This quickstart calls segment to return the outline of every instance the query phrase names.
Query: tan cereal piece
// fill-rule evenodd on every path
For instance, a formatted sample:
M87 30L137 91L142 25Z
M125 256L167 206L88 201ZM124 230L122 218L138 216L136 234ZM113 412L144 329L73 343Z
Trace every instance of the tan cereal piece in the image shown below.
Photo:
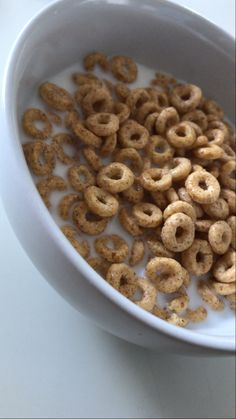
M113 112L117 117L119 119L119 123L122 124L127 120L129 119L130 114L130 110L128 106L124 103L120 102L115 102L113 108Z
M115 92L117 97L120 101L125 101L127 98L130 92L130 90L126 84L122 83L117 83L114 87Z
M51 123L56 125L59 126L62 124L62 120L61 116L60 116L57 114L53 112L49 112L51 111L47 112L47 115Z
M229 208L228 204L225 199L221 198L218 198L218 200L211 204L203 204L202 207L205 213L210 217L215 220L225 220L229 215Z
M168 202L171 203L175 203L173 202L179 201L179 197L176 191L172 186L171 188L166 191L165 194L166 197Z
M165 191L169 189L171 187L172 183L172 178L171 174L166 172L162 169L156 168L149 168L151 169L144 170L141 175L140 177L140 181L143 187L147 190L152 192L159 191Z
M236 154L235 152L229 144L222 144L223 154L221 158L221 161L225 163L231 160L235 160L236 158Z
M143 240L139 239L134 239L131 249L131 254L129 260L129 265L133 267L134 266L138 264L143 259L145 252L145 248Z
M105 279L106 277L107 272L111 264L105 260L99 257L91 257L87 259L87 263L100 275Z
M87 128L91 131L96 135L105 137L113 134L117 132L119 128L119 120L117 116L113 114L109 113L101 112L100 113L96 113L88 116L85 123L86 123Z
M196 202L202 204L210 204L215 202L219 198L220 192L220 187L219 183L216 178L209 173L205 171L198 171L190 174L186 180L185 185L187 191L192 199Z
M159 135L154 135L150 137L146 147L146 151L152 162L152 163L156 164L160 164L165 163L170 160L173 156L174 154L174 150L168 143L165 138L164 138Z
M172 159L171 166L169 170L169 174L171 175L173 182L177 182L181 180L185 180L188 176L191 171L192 166L190 161L188 158L182 157L176 157Z
M103 163L100 157L98 156L96 151L91 147L84 147L82 151L85 159L91 168L96 172L97 172L103 167Z
M81 85L75 92L74 95L75 100L77 104L81 106L82 104L83 99L89 94L97 91L97 89L107 90L104 87L103 88L99 82L93 83L89 83ZM108 92L107 93L108 95Z
M99 152L102 157L106 157L112 154L116 147L117 143L117 135L116 133L106 137L102 137L103 143L100 149L99 148Z
M137 77L137 67L134 61L129 57L118 55L120 56L116 56L112 57L110 65L111 65L111 71L115 78L124 83L131 83L135 81Z
M208 235L209 242L213 250L216 254L223 255L228 249L230 245L232 238L232 231L229 225L224 221L217 221L211 226L209 230Z
M76 163L79 159L79 155L78 150L76 147L75 139L70 135L67 133L60 133L55 135L54 135L52 139L52 146L58 159L64 164L68 165ZM72 156L68 154L64 151L63 145L69 145L72 149L73 147L73 154Z
M236 255L235 251L231 250L227 250L229 251L226 253L218 259L214 266L213 271L213 275L217 280L217 281L225 283L231 283L236 281Z
M96 186L90 186L85 189L84 194L84 198L89 208L93 213L98 215L101 217L112 217L118 212L119 204L116 198L111 194L101 188L100 188Z
M45 113L39 109L33 108L28 108L24 113L22 122L23 128L26 134L31 137L37 139L42 140L46 139L51 135L52 129L52 125L50 121ZM40 122L44 125L42 129L37 128L36 123L36 122Z
M203 107L203 111L204 110L206 114L211 114L215 116L219 119L223 119L224 117L224 113L221 107L213 100L208 99L210 100L205 100Z
M141 235L143 231L141 227L137 224L136 220L129 212L127 208L124 207L119 210L119 219L120 223L125 230L131 235L135 237Z
M203 147L196 148L193 153L195 157L205 160L215 160L220 159L223 155L224 154L223 149L219 146L214 144L212 145L207 145Z
M208 121L206 115L203 111L199 109L195 109L195 110L185 113L182 118L183 121L190 121L196 124L200 127L202 131L206 131L206 130L208 126Z
M191 149L195 149L201 147L207 146L209 145L208 140L208 138L204 135L200 135L198 136L197 136L196 140L193 144L191 148Z
M82 200L82 196L80 194L74 193L70 193L70 194L63 196L60 201L58 205L58 211L59 215L62 219L66 221L69 219L70 215L70 211L75 203L76 203Z
M207 317L207 313L208 315L206 308L202 306L198 306L197 308L193 310L188 308L187 307L186 314L186 318L190 321L194 323L198 323L204 321Z
M148 115L155 113L153 112L158 112L160 108L159 107L156 102L150 100L150 101L145 102L141 107L139 107L135 116L135 118L139 123L143 125Z
M215 291L217 294L225 296L230 295L231 295L236 292L236 283L235 281L230 283L222 283L217 281L211 280L210 283L212 287Z
M98 65L103 69L101 70L108 71L109 69L109 62L107 57L104 53L96 51L89 54L84 57L84 62L83 60L84 68L88 71L92 71L96 65Z
M118 162L114 162L104 167L98 172L97 179L97 184L102 188L111 193L116 193L121 192L129 188L133 184L134 180L134 176L131 170L125 165Z
M225 199L228 204L229 208L230 214L236 214L236 193L234 191L227 189L221 189L221 197Z
M215 128L214 130L213 128L208 130L203 134L208 138L208 143L209 145L213 145L222 146L223 142L224 144L225 136L224 132L220 129Z
M100 148L102 143L102 142L101 138L100 138L93 133L91 131L84 127L83 123L79 122L81 121L76 121L74 125L73 124L72 129L75 135L81 140L84 145L91 147Z
M105 235L96 239L95 242L95 248L97 253L103 258L109 262L114 263L118 263L122 262L127 258L129 250L129 248L127 244L124 239L119 236L115 234L111 234L113 235Z
M197 288L198 292L202 298L202 300L210 306L213 310L220 311L224 309L224 302L214 293L209 284L208 281L203 280L199 280L198 283Z
M138 150L144 148L148 142L149 134L146 128L135 121L130 119L128 119L120 128L118 134L118 140L122 147L130 147L134 148Z
M80 121L81 118L79 113L77 111L74 110L66 112L64 119L64 123L66 128L71 129L72 129L76 122Z
M164 246L169 250L176 252L182 252L187 249L191 246L194 240L194 235L195 229L193 220L187 215L183 213L178 212L169 216L165 221L164 225L162 229L161 236Z
M113 105L113 101L111 95L106 88L98 87L94 87L96 88L90 89L90 91L86 94L85 94L81 101L81 106L85 115L89 116L87 115L95 114L98 112L104 113L108 113L112 112Z
M98 82L99 81L98 77L94 74L89 72L85 73L77 72L72 74L72 79L74 82L76 84L80 86L86 84L93 84Z
M162 210L164 210L168 204L167 198L164 192L158 191L151 191L151 196L155 204ZM167 192L169 190L168 188Z
M230 216L227 220L227 222L229 226L231 228L232 234L231 245L235 250L236 248L236 216Z
M135 204L132 209L132 213L138 224L139 225L146 228L154 228L158 226L162 223L162 212L156 205L149 203L141 202L136 204Z
M212 225L214 224L215 220L203 219L199 219L201 220L196 220L195 225L195 230L199 232L208 233L209 230Z
M186 190L187 189L183 187L178 189L178 194L181 201L187 202L191 204L195 210L197 218L201 218L204 214L204 212L199 204L195 203L190 196Z
M49 200L49 196L51 192L55 190L62 191L66 190L67 186L65 180L61 177L52 175L48 177L43 179L37 183L37 188L47 208L51 208L51 204Z
M235 160L231 160L227 162L221 167L220 180L221 182L224 187L234 191L236 190L236 180L235 176L236 170L236 162Z
M167 107L161 111L156 120L155 127L157 133L161 135L164 135L169 128L179 123L180 118L179 117L178 113L175 108L171 107Z
M196 222L196 213L192 205L186 202L178 200L179 201L175 201L167 206L164 211L163 214L163 216L164 220L165 220L172 215L176 213L183 213L192 219L193 222Z
M156 239L151 239L151 238L147 240L147 244L148 248L152 255L153 256L163 257L170 258L174 258L174 253L167 249L165 247L162 242Z
M157 291L153 284L148 280L142 278L138 278L137 282L137 286L140 291L141 289L142 295L141 300L135 301L135 304L147 311L151 312L153 309L155 305L157 297Z
M192 84L187 84L183 85L178 85L174 87L171 93L170 98L172 104L181 114L189 112L197 108L201 101L202 97L202 92L200 88Z
M203 275L209 272L212 266L213 262L213 253L209 244L206 240L195 239L191 247L181 253L181 262L185 269L190 273L198 276Z
M194 143L195 143L196 139L196 135L195 131L189 122L185 121L183 121L175 125L168 129L166 135L167 139L171 146L172 146L179 149L184 148L191 148Z
M89 255L90 251L90 247L88 242L86 241L88 240L80 240L76 239L76 234L77 236L78 232L72 225L61 226L61 230L66 237L70 242L72 245L76 250L83 258L87 258Z
M181 327L186 327L189 322L189 320L185 318L179 316L175 313L172 313L168 319L167 318L167 322L173 325Z
M146 267L146 274L149 279L154 282L156 286L159 291L165 293L169 293L176 292L182 286L183 282L182 268L180 264L175 260L170 258L160 257L155 257L149 261Z
M42 141L37 140L30 143L23 144L23 148L25 156L27 163L33 172L37 176L47 176L51 175L55 166L55 157L53 148L49 145Z
M158 117L159 116L159 112L156 112L148 114L144 122L144 125L145 127L148 131L150 135L155 135L156 133L156 129L155 125Z
M159 90L153 89L152 90L148 90L149 94L150 94L151 98L157 105L158 112L160 112L165 109L169 107L169 98L167 93L158 91Z
M91 212L87 205L84 201L82 201L77 204L74 208L73 213L73 221L76 227L83 232L89 235L97 235L103 232L105 229L108 223L108 218L102 218L102 219L98 216L92 213Z
M163 308L156 304L155 305L152 311L152 314L159 318L161 318L163 320L167 320L170 316L170 314L166 308Z
M189 302L189 298L188 295L181 295L173 299L169 302L167 307L170 311L178 313L180 313L186 310L188 306Z
M119 162L125 164L131 168L132 172L135 172L140 173L143 167L143 162L141 157L137 150L131 147L126 147L128 148L123 148L117 151L114 156L114 161Z
M69 168L68 173L68 178L69 182L71 185L76 191L76 192L80 192L84 191L87 187L95 184L95 178L91 171L87 166L83 165L74 165Z
M112 264L108 270L106 277L107 282L111 285L123 295L128 298L132 298L134 295L137 289L137 277L135 273L132 269L132 268L127 265L124 263L114 263L116 264Z
M47 82L44 83L39 86L39 94L40 96L47 105L56 110L61 111L68 111L73 109L74 107L74 102L73 98L68 91L63 88L58 86L55 84Z
M142 201L143 199L144 194L144 190L139 181L136 177L134 180L134 182L131 186L131 187L125 190L121 193L123 198L132 204L136 204Z

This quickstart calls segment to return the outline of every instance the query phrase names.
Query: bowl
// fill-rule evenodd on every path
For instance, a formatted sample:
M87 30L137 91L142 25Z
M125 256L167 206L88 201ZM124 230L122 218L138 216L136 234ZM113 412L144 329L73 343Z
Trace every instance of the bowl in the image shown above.
M157 68L172 74L176 77L196 84L202 87L205 94L212 97L220 103L229 119L233 120L234 114L234 41L230 36L200 16L167 1L107 0L62 0L53 2L34 17L21 32L13 48L6 68L2 96L2 122L4 139L1 143L0 163L1 177L0 183L2 200L11 224L20 242L35 265L52 286L70 303L91 320L109 332L136 344L159 351L189 354L232 354L235 349L235 327L233 315L222 315L221 319L194 330L182 329L167 323L146 312L122 296L101 278L78 254L63 235L44 205L36 189L22 153L21 140L21 120L22 114L40 81L47 79L72 64L80 61L85 54L93 50L101 50L110 55L119 54L130 55L138 62L152 68Z

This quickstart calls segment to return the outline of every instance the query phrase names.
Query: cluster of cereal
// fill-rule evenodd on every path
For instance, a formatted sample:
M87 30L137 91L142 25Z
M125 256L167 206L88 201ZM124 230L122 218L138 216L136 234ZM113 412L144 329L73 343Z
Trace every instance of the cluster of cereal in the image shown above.
M58 207L60 218L71 223L62 227L62 231L77 251L116 289L144 309L176 325L185 326L189 321L196 322L204 320L208 312L202 305L193 310L189 308L188 287L190 283L190 274L198 277L198 290L203 299L212 309L221 310L225 307L223 297L230 301L231 308L235 310L235 229L236 223L235 166L235 135L229 125L223 119L223 111L214 101L205 99L200 88L191 84L177 84L176 79L158 73L149 87L131 89L126 85L137 79L137 67L131 58L117 55L109 60L103 53L93 53L85 57L84 65L87 72L73 74L72 78L77 87L74 97L63 88L48 82L42 84L39 89L40 96L48 108L46 112L34 108L28 109L23 116L23 126L26 133L35 139L23 146L27 162L35 176L44 176L38 183L38 189L46 205L50 207L50 192L54 190L65 191L69 186L74 191L63 196ZM130 251L125 239L115 234L102 235L111 219L117 215L122 228L134 239ZM105 79L99 79L93 72L95 65L99 65L104 71L110 71L119 82L115 84ZM79 237L81 232L91 236L100 235L94 243L98 257L90 257L90 246L87 240ZM68 166L67 179L52 174L57 160ZM145 251L148 259L144 278L139 278L132 267L144 260ZM170 300L164 309L157 302L157 292L170 295ZM51 123L61 125L64 117L64 131L53 136ZM74 156L67 154L64 147L68 144L74 148ZM78 159L82 156L86 163L80 164ZM37 125L39 120L42 125L41 130ZM208 274L208 279L203 279L204 274Z

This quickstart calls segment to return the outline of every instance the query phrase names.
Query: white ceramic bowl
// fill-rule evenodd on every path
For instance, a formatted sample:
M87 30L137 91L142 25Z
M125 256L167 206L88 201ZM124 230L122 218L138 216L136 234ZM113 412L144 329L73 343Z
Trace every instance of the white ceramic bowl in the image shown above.
M229 118L233 119L234 101L233 87L234 83L234 41L224 32L199 16L166 1L109 0L68 0L54 2L30 21L19 36L12 51L5 74L3 93L3 119L4 139L1 143L0 163L1 177L1 194L9 219L18 238L35 265L49 282L63 297L84 314L106 330L117 336L146 347L166 351L172 351L187 354L211 353L231 354L234 350L235 345L233 320L223 317L217 324L196 330L181 329L166 323L139 308L117 292L89 267L87 263L80 257L65 238L46 209L37 192L23 156L19 129L22 113L38 83L81 59L90 50L101 50L109 54L123 53L134 57L137 62L172 73L178 78L200 85L208 96L213 96L224 108Z

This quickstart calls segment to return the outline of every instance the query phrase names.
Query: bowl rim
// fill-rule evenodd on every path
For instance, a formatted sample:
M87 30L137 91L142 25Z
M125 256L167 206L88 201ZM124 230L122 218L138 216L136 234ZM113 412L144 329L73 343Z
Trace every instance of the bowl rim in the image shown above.
M179 341L186 342L193 345L216 350L231 352L235 350L235 336L222 336L205 334L196 330L183 329L170 324L163 320L158 318L142 309L127 299L111 286L89 266L87 262L78 254L65 237L45 206L40 196L37 192L33 179L26 164L22 150L21 152L21 163L24 159L24 170L27 175L25 179L25 188L33 194L31 203L32 207L32 211L37 211L45 230L49 232L48 236L66 256L69 261L75 266L78 272L82 275L100 292L121 309L132 317L156 331L168 336ZM10 52L5 69L3 78L2 99L3 116L6 128L7 137L11 142L21 143L17 134L16 126L14 126L15 120L14 106L12 106L12 89L18 54L31 31L34 27L44 15L63 4L65 0L55 0L42 8L28 21L20 32ZM142 4L148 4L155 9L161 4L168 8L175 9L187 16L195 19L206 27L210 27L214 31L221 34L228 42L235 43L234 38L209 20L187 8L176 4L168 0L146 0L143 2L139 0L122 0L122 5L131 5L135 3L135 7L142 7ZM87 2L92 3L92 0L77 0L77 4L83 4ZM112 0L112 4L119 4L120 0ZM15 168L19 171L19 166L15 160ZM105 0L100 0L101 3L105 2L109 7L109 3ZM49 281L52 286L54 285Z

